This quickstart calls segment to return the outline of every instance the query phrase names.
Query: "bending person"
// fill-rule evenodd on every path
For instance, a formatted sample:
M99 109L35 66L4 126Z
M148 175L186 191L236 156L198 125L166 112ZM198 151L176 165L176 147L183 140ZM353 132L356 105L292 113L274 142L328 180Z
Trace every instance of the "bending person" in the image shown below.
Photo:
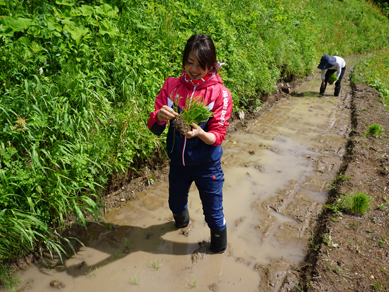
M321 75L322 82L320 89L320 94L324 94L328 82L331 86L334 82L333 80L329 80L331 75L333 75L337 70L337 78L335 83L335 87L334 96L339 96L340 91L341 87L341 81L344 75L346 68L346 63L344 59L338 56L322 55L320 63L317 67L322 70Z

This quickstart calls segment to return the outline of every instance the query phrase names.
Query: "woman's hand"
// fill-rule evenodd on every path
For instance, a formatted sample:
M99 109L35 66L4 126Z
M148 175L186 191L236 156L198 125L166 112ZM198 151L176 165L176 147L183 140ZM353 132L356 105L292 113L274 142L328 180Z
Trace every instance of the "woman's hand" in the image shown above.
M209 133L205 131L199 126L194 123L192 123L191 127L192 127L191 131L188 131L185 135L187 139L193 138L194 137L198 137L204 142L207 144L212 145L214 142L215 144L216 139L215 135L211 133Z
M194 123L192 123L191 127L192 127L191 131L189 131L185 134L186 138L190 139L191 138L205 134L205 131L199 126Z
M162 106L162 107L157 114L157 118L159 123L161 123L166 120L170 120L179 115L177 112L176 112L171 108L166 105Z

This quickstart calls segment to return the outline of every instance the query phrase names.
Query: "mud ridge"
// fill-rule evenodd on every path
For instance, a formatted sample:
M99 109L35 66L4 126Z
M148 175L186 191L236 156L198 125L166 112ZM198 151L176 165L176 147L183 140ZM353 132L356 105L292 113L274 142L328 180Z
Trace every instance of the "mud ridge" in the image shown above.
M382 103L382 98L377 91L363 84L356 84L351 82L351 130L342 164L334 181L326 205L334 204L338 198L348 194L360 192L367 194L374 200L364 216L353 216L342 210L343 214L339 216L329 208L325 209L319 218L314 233L314 238L309 248L307 262L302 264L299 287L303 287L301 291L388 291L389 287L388 259L389 257L387 235L388 221L387 200L389 184L388 137L387 133L389 124L388 110ZM377 123L384 127L385 133L376 137L366 135L368 126ZM328 235L331 235L332 244L328 244Z
M304 291L307 291L307 283L320 277L320 274L317 270L317 265L318 257L321 251L324 235L329 233L330 231L329 223L333 214L333 213L329 208L325 207L319 216L313 231L313 238L311 238L311 243L307 253L307 257L306 261L300 264L300 281L299 286L304 287ZM339 175L345 173L348 167L350 162L353 158L354 147L353 138L357 133L354 129L356 129L358 122L356 117L355 94L356 85L351 80L352 72L354 68L352 68L349 78L351 89L351 96L352 96L350 104L351 108L350 112L351 116L351 131L349 135L349 138L345 147L346 150L343 159L342 163L336 175L336 177L332 184L333 187L328 191L328 199L325 205L326 206L330 205L336 201L340 194L338 190L343 181L339 177Z

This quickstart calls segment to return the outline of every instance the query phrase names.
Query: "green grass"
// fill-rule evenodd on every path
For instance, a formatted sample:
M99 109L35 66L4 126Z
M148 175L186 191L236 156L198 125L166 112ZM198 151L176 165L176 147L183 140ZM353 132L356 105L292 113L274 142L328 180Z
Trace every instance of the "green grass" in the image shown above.
M8 267L2 264L0 264L0 282L6 290L11 290L17 285L22 282L22 279L12 274Z
M361 62L356 66L352 75L352 81L357 82L361 82L365 83L374 88L379 92L384 103L388 108L389 104L389 49L386 47L381 50L371 53Z
M372 203L373 201L372 197L364 193L358 192L360 193L353 194L349 194L344 197L342 203L343 208L347 209L348 212L354 214L361 215L365 214L368 209Z
M382 125L376 123L369 126L367 132L367 136L380 136L384 134L384 129Z

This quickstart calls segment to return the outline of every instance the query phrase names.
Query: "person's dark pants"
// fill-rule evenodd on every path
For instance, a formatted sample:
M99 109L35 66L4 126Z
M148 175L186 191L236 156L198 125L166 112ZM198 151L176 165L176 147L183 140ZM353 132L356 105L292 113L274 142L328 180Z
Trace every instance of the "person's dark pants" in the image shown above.
M339 96L340 91L341 87L341 81L343 77L346 70L346 65L343 69L342 67L341 73L338 80L335 83L335 87L334 96ZM324 87L320 87L320 94L324 94L324 93L326 89L329 77L336 72L336 70L330 69L328 69L325 74L325 82Z
M183 214L187 208L189 190L192 183L194 181L198 189L202 203L205 220L211 230L222 230L226 225L223 212L223 196L222 191L224 180L224 174L221 168L221 161L217 161L205 165L187 166L181 166L170 162L169 185L169 207L173 214Z

